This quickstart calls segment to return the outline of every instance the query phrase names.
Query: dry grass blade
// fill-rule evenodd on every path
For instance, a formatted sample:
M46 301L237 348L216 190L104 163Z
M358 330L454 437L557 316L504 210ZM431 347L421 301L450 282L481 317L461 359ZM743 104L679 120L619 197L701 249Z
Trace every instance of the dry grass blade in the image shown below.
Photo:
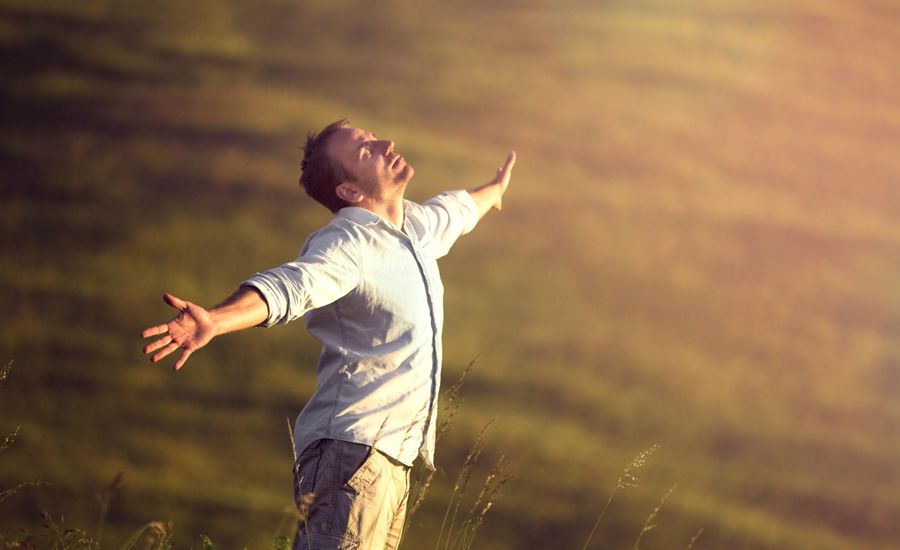
M14 431L4 437L3 443L0 446L0 451L4 450L12 444L17 436L21 426L17 426ZM6 365L0 367L0 383L5 382L8 377L11 370L13 362L9 361Z
M22 425L16 427L14 431L6 435L3 441L0 445L0 452L1 452L11 445L15 440Z
M8 377L10 372L12 369L13 361L11 360L5 365L0 368L0 383L5 382Z
M292 454L293 458L293 464L295 464L298 458L297 454L296 443L294 437L292 424L290 418L286 416L286 419L290 441Z
M474 366L480 360L480 355L478 355L468 364L454 384L448 391L446 398L450 403L457 399L466 378L468 374Z
M637 538L634 545L634 550L639 550L640 543L644 535L656 527L655 520L660 510L667 500L678 486L676 483L663 497L658 504L652 511L647 518L644 525Z
M118 472L108 485L94 495L100 507L99 512L96 540L99 545L102 541L105 524L110 505L113 497L122 490L123 472Z
M11 496L15 494L22 489L31 486L35 486L46 485L46 483L41 481L25 481L12 488L0 491L0 504ZM8 448L15 440L22 426L17 426L14 431L6 435L3 440L2 445L0 445L0 453ZM0 384L6 381L12 368L13 361L9 361L6 365L0 367Z
M423 503L427 494L436 471L434 470L428 470L427 472L423 469L417 482L416 497L414 504L410 508L407 518L407 527L408 525L409 519L420 507Z
M636 456L627 464L618 478L616 486L610 494L589 535L583 546L582 550L586 550L592 539L601 521L618 491L637 486L638 478L635 473L644 466L652 455L659 449L660 444L655 444L641 452Z
M481 491L460 531L460 540L459 549L469 549L473 543L477 530L483 522L486 515L499 498L503 488L515 475L505 462L505 455L501 455L496 464L487 477Z
M418 419L421 417L427 416L428 403L424 402L413 418L413 421L409 422L406 429L398 451L397 450L398 455L402 455L402 452L406 445L407 441L410 441L413 435L413 429L418 423Z
M435 447L449 429L461 405L459 394L468 374L481 357L477 355L465 368L458 379L445 394L441 401L441 406L443 419L436 430ZM412 516L416 513L424 502L432 483L436 471L423 468L420 472L414 487L408 494L415 495L415 501L408 508L406 519L401 536L401 543L410 524Z
M426 475L426 470L424 467L421 471L414 490L408 485L406 491L406 496L407 502L410 494L416 494L416 499L412 506L407 507L406 516L398 544L398 548L402 543L403 539L412 517L424 501L428 491L435 472L434 470L428 470ZM411 423L406 432L401 449L410 436L413 423ZM419 414L426 413L427 403L423 403L423 406L417 414L417 419ZM399 508L396 513L400 512Z
M380 439L385 427L390 419L391 413L392 412L388 411L383 420L373 440L371 447L374 452L375 445L376 445Z
M31 486L36 486L47 485L47 482L37 481L28 481L20 483L14 487L0 492L0 504L9 497L13 495L22 489Z
M435 441L435 446L441 440L443 435L448 431L454 420L461 406L462 402L459 398L459 394L467 376L481 356L476 356L465 368L457 380L445 395L443 409L444 407L444 419L438 426Z
M692 550L694 546L695 543L700 536L703 532L703 528L700 528L697 533L693 536L687 548L687 550Z
M307 542L308 548L311 544L311 539L308 527L308 520L315 498L315 492L310 492L301 495L300 500L296 508L298 527L302 524ZM298 490L302 485L304 478L301 476L297 482Z
M309 535L307 519L315 497L314 491L301 495L300 502L296 507L297 521L302 523L304 529L306 534L307 544L311 544ZM296 467L298 458L296 441L294 437L293 427L289 416L286 420L290 441L293 460L292 464L292 468ZM298 490L301 485L304 478L302 476L297 480ZM276 530L276 540L278 539L277 534L281 529L281 524Z
M53 549L74 550L96 550L100 545L94 540L83 530L75 528L64 528L64 516L60 516L59 523L55 522L50 514L45 510L41 512L41 516L44 521L42 525L46 531L49 539L49 548Z
M481 430L474 441L467 455L462 468L458 475L451 494L435 546L438 549L443 536L446 529L448 535L447 546L449 544L457 512L464 492L467 486L473 468L483 450L482 439L484 435L496 418L492 418ZM452 508L454 512L448 528L448 519ZM454 506L454 500L456 500L455 509Z

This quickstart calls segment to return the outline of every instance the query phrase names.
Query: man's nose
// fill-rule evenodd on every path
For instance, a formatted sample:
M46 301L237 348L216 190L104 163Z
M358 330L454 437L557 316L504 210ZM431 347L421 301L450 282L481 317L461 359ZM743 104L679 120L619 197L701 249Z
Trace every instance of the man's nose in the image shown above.
M382 141L382 145L384 152L384 154L390 154L393 150L394 144L392 141L388 140L384 140Z

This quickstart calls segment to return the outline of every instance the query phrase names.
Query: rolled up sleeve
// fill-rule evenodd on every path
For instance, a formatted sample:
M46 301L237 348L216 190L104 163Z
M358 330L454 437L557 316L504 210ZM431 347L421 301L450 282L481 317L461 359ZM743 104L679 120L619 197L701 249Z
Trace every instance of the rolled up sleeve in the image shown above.
M265 327L289 322L304 315L308 311L331 303L344 296L358 286L361 278L361 265L358 241L348 232L334 227L328 227L310 236L296 260L254 275L243 282L241 286L253 287L259 291L268 305L268 318L258 326Z
M420 233L419 238L431 251L436 259L446 255L459 237L471 231L477 224L479 217L477 206L474 200L466 190L456 190L442 193L426 201L416 208L414 223Z

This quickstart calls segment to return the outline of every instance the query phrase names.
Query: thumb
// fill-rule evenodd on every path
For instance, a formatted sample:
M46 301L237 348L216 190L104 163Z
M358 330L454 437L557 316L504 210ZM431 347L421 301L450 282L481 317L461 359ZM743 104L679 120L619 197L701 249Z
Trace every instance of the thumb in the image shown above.
M185 309L187 307L187 303L171 294L165 293L163 296L164 301L172 307L181 310Z

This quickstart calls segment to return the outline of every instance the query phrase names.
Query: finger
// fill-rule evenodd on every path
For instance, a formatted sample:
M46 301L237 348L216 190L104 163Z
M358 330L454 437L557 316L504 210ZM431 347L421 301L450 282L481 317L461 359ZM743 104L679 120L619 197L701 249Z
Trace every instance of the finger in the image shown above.
M171 294L165 293L163 297L164 301L168 304L174 308L181 310L185 309L187 307L187 303Z
M166 335L166 336L155 341L148 345L143 348L143 353L147 354L152 352L172 342L172 339L170 335Z
M165 324L160 325L148 328L141 332L141 337L146 338L153 336L164 334L168 332L168 326L169 325Z
M503 167L503 171L508 171L512 169L516 161L517 155L515 150L511 150L508 154L507 158Z
M161 350L156 353L151 357L151 361L155 363L162 359L180 347L176 342L172 342L165 347Z
M510 177L511 171L515 163L515 152L511 151L505 162L502 166L498 168L497 175L497 179L506 179Z
M175 364L173 368L176 371L180 370L192 352L191 350L184 350L184 351Z

